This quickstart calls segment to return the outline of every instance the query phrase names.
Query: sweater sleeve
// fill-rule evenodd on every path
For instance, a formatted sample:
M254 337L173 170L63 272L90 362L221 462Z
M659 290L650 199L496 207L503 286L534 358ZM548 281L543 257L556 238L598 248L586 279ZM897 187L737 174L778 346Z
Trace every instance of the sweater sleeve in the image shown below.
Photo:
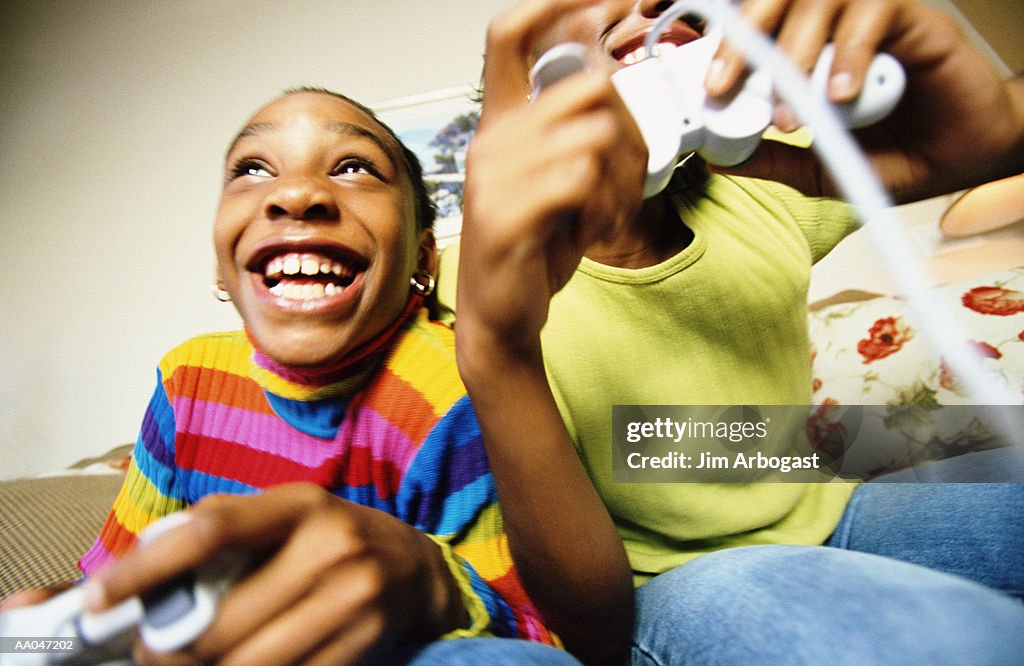
M147 408L125 480L106 521L93 545L79 561L79 568L87 575L92 574L110 559L119 557L135 545L138 536L147 525L166 515L179 511L185 507L185 502L175 488L174 441L174 418L173 411L158 370L157 385Z
M450 633L448 637L491 635L519 638L557 645L561 642L548 628L525 591L514 566L493 481L476 418L468 397L463 397L451 407L430 433L406 472L397 497L398 516L426 533L440 546L462 593L471 624Z

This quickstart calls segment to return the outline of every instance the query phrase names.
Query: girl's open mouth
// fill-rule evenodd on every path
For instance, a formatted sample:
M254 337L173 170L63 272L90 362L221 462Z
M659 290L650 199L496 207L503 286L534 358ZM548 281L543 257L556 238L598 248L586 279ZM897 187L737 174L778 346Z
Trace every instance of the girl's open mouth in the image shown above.
M257 280L261 279L262 285L271 296L279 301L289 301L305 305L312 305L337 299L348 290L365 269L365 261L328 248L304 249L280 248L262 253L249 267Z
M353 282L354 274L351 268L340 262L316 253L289 252L273 257L268 261L264 270L264 283L272 295L293 300L314 300L342 293Z
M681 22L672 23L660 36L653 55L661 55L672 49L698 39L704 35L706 28L705 22L696 17L687 15ZM647 55L644 43L647 35L644 33L635 35L618 46L612 51L611 56L623 66L628 66L636 64L646 59Z

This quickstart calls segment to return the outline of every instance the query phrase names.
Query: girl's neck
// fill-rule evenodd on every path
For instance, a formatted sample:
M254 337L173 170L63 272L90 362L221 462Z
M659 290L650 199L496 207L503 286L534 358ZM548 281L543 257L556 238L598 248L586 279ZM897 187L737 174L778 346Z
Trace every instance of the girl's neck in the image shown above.
M585 255L588 259L609 266L631 269L645 268L662 262L674 256L689 246L693 239L693 233L679 217L669 195L663 193L645 201L637 215L630 222L588 248Z
M333 363L315 367L299 368L282 364L264 353L247 328L247 333L254 349L250 367L250 376L264 389L277 396L293 400L311 401L351 394L365 383L366 379L377 370L401 330L422 309L423 301L420 296L412 294L401 314L383 331L373 339Z

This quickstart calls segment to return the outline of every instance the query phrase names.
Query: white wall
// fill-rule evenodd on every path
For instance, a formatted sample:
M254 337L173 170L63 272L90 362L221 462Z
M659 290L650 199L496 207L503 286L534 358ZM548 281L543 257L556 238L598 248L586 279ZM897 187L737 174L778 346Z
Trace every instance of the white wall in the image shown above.
M368 103L479 81L486 23L511 2L372 0L6 0L0 8L0 262L0 472L2 478L54 469L133 440L154 382L156 361L170 346L195 333L239 326L232 306L215 303L208 289L213 273L211 225L217 201L222 157L228 141L252 111L287 87L305 84L331 87Z

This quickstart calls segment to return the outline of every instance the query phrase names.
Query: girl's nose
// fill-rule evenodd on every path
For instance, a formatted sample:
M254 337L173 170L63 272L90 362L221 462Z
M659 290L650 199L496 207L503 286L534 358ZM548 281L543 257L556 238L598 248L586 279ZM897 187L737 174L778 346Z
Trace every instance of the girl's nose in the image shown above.
M284 218L289 219L310 221L321 220L336 220L339 215L339 207L328 188L314 179L293 179L283 182L269 194L264 203L264 211L268 219L275 220Z
M639 8L640 12L644 17L651 18L656 18L671 7L675 3L671 0L639 0Z

